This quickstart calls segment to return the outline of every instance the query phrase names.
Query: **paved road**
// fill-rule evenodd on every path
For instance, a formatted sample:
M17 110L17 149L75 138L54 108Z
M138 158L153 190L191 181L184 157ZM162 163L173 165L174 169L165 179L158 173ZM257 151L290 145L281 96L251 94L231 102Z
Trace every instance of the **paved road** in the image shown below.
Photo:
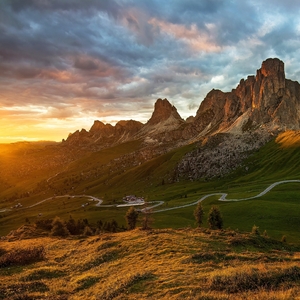
M227 199L228 194L226 193L218 193L208 194L204 196L195 202L184 205L168 208L166 208L158 210L152 210L153 208L158 206L159 205L148 207L142 210L144 212L151 209L153 214L154 213L162 212L166 211L193 206L198 204L198 203L203 201L207 198L213 196L220 196L219 201L226 201L230 202L250 200L253 199L258 198L264 195L274 188L276 186L281 184L290 183L300 183L300 180L286 180L282 181L276 182L267 187L265 190L258 194L258 195L246 198L236 199Z
M212 196L220 196L219 201L225 201L229 202L242 201L258 198L264 195L278 185L288 183L300 183L300 180L286 180L282 181L276 182L269 186L263 191L257 195L252 197L237 199L227 199L228 193L214 193L205 195L197 201L183 205L178 206L174 207L158 209L159 210L153 210L153 209L162 205L166 202L162 201L145 202L145 204L155 204L140 210L145 213L150 210L152 213L156 213L168 211L178 209L194 206L208 198ZM80 197L83 198L88 198L89 201L95 201L99 202L94 206L101 207L115 207L118 205L102 205L103 200L89 195L66 195L60 196L50 197L34 204L26 207L21 207L24 209L34 207L40 204L53 199L69 197L76 198ZM2 209L0 212L10 211L12 209Z

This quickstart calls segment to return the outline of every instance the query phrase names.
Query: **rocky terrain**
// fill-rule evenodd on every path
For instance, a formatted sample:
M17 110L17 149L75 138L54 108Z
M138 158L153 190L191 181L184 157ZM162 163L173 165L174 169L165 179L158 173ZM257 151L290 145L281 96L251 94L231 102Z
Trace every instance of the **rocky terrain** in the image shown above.
M284 63L276 58L269 58L263 62L261 68L256 72L256 76L251 75L241 80L238 86L230 92L224 92L214 89L209 92L198 108L196 116L183 120L173 105L166 99L158 99L155 104L153 113L146 125L133 120L119 122L114 126L96 120L88 132L83 129L72 134L61 144L65 147L76 149L84 148L90 151L95 151L132 140L142 140L142 145L138 156L149 159L183 145L198 142L197 149L185 156L175 172L178 177L188 177L194 179L204 177L209 178L222 176L239 166L244 159L255 150L259 148L280 132L289 129L295 130L300 129L300 85L297 81L293 81L285 78Z
M88 132L84 129L69 135L65 143L78 146L95 144L104 146L135 139L143 139L147 142L166 143L171 142L176 145L198 140L202 137L222 132L241 134L248 130L256 131L262 124L270 133L280 130L291 129L295 130L300 129L300 83L285 78L284 63L276 58L263 61L261 68L257 71L256 76L249 76L246 80L242 79L236 88L227 93L214 89L210 91L200 105L195 117L183 120L173 105L166 99L157 99L152 116L146 124L131 120L118 122L115 126L96 121Z
M187 178L191 180L196 180L202 178L208 179L219 178L227 174L231 171L242 166L245 159L256 150L260 148L273 137L262 130L261 132L247 132L243 134L238 134L220 133L207 138L208 137L202 139L195 150L186 154L177 166L175 173L178 181L181 178ZM244 165L246 172L248 167Z
M0 174L0 186L3 191L3 200L16 199L46 191L58 194L70 192L84 181L84 186L93 186L88 182L101 180L108 186L115 176L120 176L128 171L182 146L187 146L188 151L183 151L166 175L160 176L171 183L182 178L196 180L201 178L210 179L222 177L239 167L243 166L243 161L266 143L288 129L293 130L300 130L300 83L285 78L284 63L276 58L264 61L255 76L248 76L247 80L242 79L237 87L230 92L225 93L219 90L210 91L200 105L195 116L184 120L173 105L166 99L158 99L155 104L153 114L146 124L133 120L119 121L115 126L96 120L89 130L81 129L69 135L62 143L45 144L18 144L2 147L0 154L1 167ZM119 147L115 155L111 147ZM194 147L188 147L192 143Z

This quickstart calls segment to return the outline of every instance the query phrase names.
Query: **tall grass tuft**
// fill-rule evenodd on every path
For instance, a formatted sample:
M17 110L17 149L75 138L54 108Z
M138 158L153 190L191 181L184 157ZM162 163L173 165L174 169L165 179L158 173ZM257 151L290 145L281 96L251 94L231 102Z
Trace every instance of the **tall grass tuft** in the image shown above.
M115 298L134 285L141 281L153 278L154 275L150 272L145 271L147 272L133 274L129 274L127 278L124 280L119 281L115 281L115 282L110 284L108 288L103 293L100 297L100 299L107 300L111 300Z
M230 293L237 293L246 291L257 290L262 288L266 290L274 290L280 288L283 284L288 283L296 282L300 280L300 267L294 266L289 268L272 270L265 272L260 271L257 269L252 269L245 271L241 271L233 273L229 275L216 275L212 277L209 285L212 290L220 291L224 291Z
M43 246L39 246L37 247L33 247L21 249L16 249L6 253L0 257L0 268L3 268L16 265L25 265L33 263L39 261L44 260L45 256L45 250Z

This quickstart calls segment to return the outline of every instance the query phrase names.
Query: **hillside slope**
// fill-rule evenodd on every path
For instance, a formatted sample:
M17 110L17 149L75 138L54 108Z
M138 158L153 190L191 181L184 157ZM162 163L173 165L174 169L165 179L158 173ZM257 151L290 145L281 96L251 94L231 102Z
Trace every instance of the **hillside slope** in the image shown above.
M90 238L68 239L45 238L7 242L1 241L0 272L1 276L0 289L0 299L122 299L223 299L273 299L299 299L300 270L299 265L300 253L298 249L272 239L229 231L191 230L193 229L175 230L169 229L144 231L138 230L114 234L102 234ZM12 258L16 250L34 251L39 246L45 251L39 262L30 262L28 266L21 258L17 263ZM6 266L4 266L10 256L11 265Z

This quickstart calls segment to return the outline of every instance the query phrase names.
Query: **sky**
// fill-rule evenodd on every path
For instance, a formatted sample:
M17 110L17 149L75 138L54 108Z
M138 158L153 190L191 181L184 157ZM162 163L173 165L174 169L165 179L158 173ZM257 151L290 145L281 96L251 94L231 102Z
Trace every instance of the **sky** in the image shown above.
M167 98L176 108L183 118L194 115L208 92L213 88L228 91L236 87L241 78L256 74L263 61L270 57L277 57L284 61L287 78L300 81L300 3L296 0L244 0L46 0L0 0L0 143L20 141L51 140L60 141L70 133L82 128L89 130L95 120L113 124L120 120L134 119L145 123L151 116L157 98Z

